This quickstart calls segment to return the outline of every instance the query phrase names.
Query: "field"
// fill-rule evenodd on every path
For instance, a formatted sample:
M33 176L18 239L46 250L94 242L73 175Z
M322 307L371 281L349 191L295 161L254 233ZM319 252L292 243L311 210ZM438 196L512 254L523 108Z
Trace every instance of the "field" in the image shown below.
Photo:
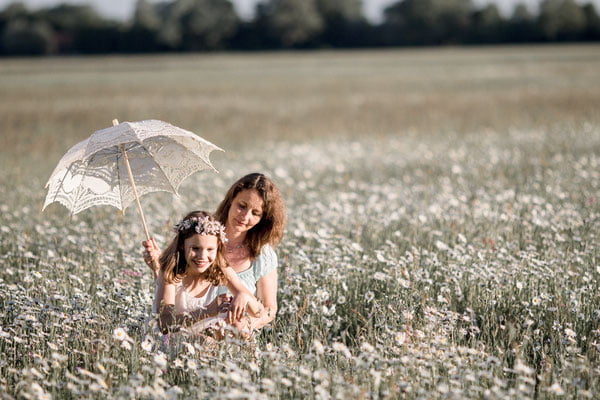
M419 49L387 51L144 56L139 57L0 59L0 398L235 398L454 399L597 398L600 392L600 111L600 46L594 46ZM134 206L124 212L101 206L71 217L58 203L40 212L46 192L44 186L59 158L73 145L113 120L161 119L191 130L226 150L211 157L220 174L201 172L185 180L178 198L164 192L141 198L151 230L163 247L170 236L169 229L187 210L214 210L232 181L248 172L263 171L274 179L284 195L288 217L285 238L277 250L280 261L277 319L258 337L255 348L230 339L209 352L193 342L178 353L164 352L148 327L153 283L141 256L143 232Z

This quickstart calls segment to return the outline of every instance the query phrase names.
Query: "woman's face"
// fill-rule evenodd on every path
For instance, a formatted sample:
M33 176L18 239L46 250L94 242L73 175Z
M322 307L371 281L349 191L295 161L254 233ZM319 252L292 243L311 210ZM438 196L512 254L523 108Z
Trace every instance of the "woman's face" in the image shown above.
M216 236L210 235L205 235L195 234L184 241L184 252L187 265L187 272L193 274L201 274L207 271L212 264L216 256L218 247L218 241Z
M226 227L228 233L238 232L239 233L248 231L257 224L262 219L264 202L262 198L256 189L245 189L238 193L233 200L229 210Z

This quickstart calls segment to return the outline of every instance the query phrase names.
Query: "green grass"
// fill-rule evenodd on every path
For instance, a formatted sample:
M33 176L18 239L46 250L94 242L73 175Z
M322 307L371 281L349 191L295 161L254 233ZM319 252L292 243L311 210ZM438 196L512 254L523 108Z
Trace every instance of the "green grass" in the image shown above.
M0 261L0 391L5 397L40 398L47 394L57 398L267 397L282 398L513 398L596 397L599 389L600 299L597 292L600 269L598 232L600 209L600 46L460 48L382 51L0 60ZM178 353L165 352L147 327L152 295L151 275L141 260L142 230L134 207L122 214L112 208L92 208L70 219L65 209L54 204L41 214L46 179L67 149L96 130L109 126L113 118L121 120L162 119L197 133L227 150L212 157L221 174L197 173L183 183L179 200L162 192L141 199L151 230L163 245L170 238L169 227L191 208L214 210L228 186L240 175L258 170L272 176L284 194L289 218L279 255L279 313L274 323L263 331L254 348L228 341L209 353L191 342Z

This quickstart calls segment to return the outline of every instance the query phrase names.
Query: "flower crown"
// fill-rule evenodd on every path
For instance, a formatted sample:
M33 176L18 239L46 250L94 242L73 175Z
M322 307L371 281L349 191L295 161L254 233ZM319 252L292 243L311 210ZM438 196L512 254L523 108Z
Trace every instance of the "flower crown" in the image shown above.
M212 219L208 216L202 217L191 217L183 220L174 226L174 231L178 233L194 228L195 232L201 235L213 235L220 238L221 242L226 243L227 241L225 232L225 228L219 221Z

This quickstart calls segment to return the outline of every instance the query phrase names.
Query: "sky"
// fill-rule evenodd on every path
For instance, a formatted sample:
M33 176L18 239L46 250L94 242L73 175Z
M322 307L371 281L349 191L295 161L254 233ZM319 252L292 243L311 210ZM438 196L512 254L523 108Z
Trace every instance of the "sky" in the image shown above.
M126 20L132 15L135 6L136 0L19 0L31 9L50 6L63 3L91 4L98 12L104 16L121 20ZM377 22L381 20L381 12L383 8L398 0L362 0L366 17L373 22ZM539 0L475 0L476 4L496 3L502 12L509 16L516 3L523 3L529 6L532 11L537 11L536 5L539 4ZM261 0L232 0L240 16L245 17L251 16L254 9L254 5ZM4 8L16 0L0 0L0 10ZM600 0L579 0L579 2L593 2L599 10L600 8Z

